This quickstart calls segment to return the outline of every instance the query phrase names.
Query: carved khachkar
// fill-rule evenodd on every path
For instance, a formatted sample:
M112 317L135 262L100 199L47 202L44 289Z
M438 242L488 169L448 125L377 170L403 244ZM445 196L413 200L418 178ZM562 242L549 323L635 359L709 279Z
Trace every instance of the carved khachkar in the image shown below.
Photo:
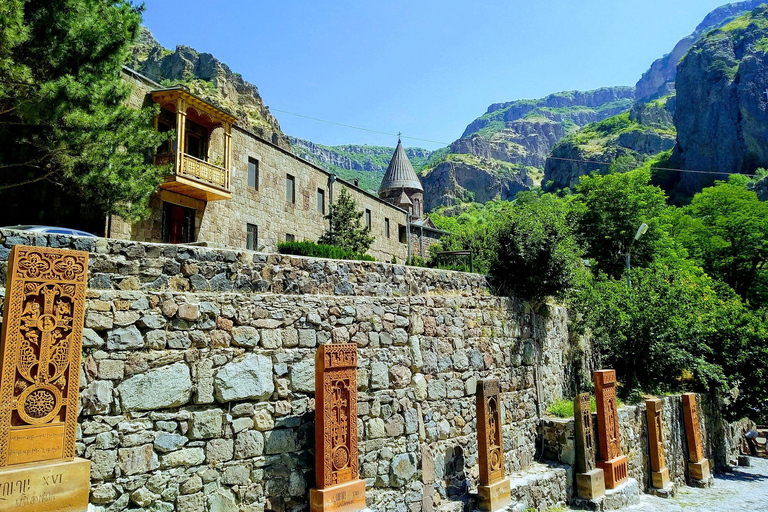
M702 480L708 478L710 473L709 462L704 457L700 430L698 408L695 393L684 393L682 397L684 417L689 458L689 474L692 479L697 480Z
M662 422L662 401L658 399L649 399L645 401L646 407L646 415L648 424L650 457L652 481L653 487L660 489L664 489L669 483L669 471L665 463Z
M594 371L594 379L597 405L598 433L600 456L597 466L604 470L605 484L606 488L613 489L628 478L627 458L621 454L620 436L616 398L616 376L613 370Z
M581 393L574 399L574 412L576 457L577 475L576 473L577 494L582 498L591 499L598 498L604 494L605 486L603 469L596 468L594 438L589 393Z
M0 410L0 466L59 459L73 459L75 452L82 337L88 256L86 252L37 247L14 246L9 259L1 343L2 371L0 391L3 406Z
M484 510L496 510L511 502L510 485L509 480L504 478L504 452L501 425L500 396L500 384L498 379L488 379L478 382L476 392L478 447L480 470L480 484L478 488L478 492L480 499L480 508Z
M317 488L310 491L311 511L331 510L352 511L365 509L365 484L358 476L357 397L357 353L355 344L329 344L320 346L316 355L315 377L316 407L315 419L316 481Z

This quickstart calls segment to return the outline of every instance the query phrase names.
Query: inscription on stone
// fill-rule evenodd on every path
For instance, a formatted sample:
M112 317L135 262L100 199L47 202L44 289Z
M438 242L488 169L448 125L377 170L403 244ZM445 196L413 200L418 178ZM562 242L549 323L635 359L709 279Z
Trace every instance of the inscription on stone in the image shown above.
M591 414L589 393L582 393L577 396L574 402L575 437L577 464L577 473L586 473L595 469L595 456L594 435Z
M357 352L355 344L329 344L320 346L316 355L315 375L316 409L315 415L316 487L310 491L310 511L355 511L365 509L365 482L358 478L357 386Z
M17 464L74 457L78 400L85 291L89 255L85 252L39 247L14 246L10 255L0 350L2 373L0 377L0 399L4 405L0 410L0 467Z
M684 413L684 418L686 429L686 435L690 462L698 462L704 459L701 438L698 409L695 394L691 393L682 394Z
M480 471L480 485L488 486L504 479L504 454L501 427L501 418L499 404L500 396L500 382L496 379L487 379L479 382L476 390L478 444Z
M87 510L88 504L90 469L90 462L81 458L70 462L62 461L42 464L16 465L0 471L0 512L10 511L17 512L60 511L78 512Z
M620 435L616 397L616 376L614 370L600 370L594 372L595 392L596 394L600 459L596 465L604 471L605 483L606 488L613 489L628 478L628 471L627 458L621 454Z
M646 412L649 434L650 458L652 471L660 471L666 467L663 442L662 419L662 401L657 399L646 401Z

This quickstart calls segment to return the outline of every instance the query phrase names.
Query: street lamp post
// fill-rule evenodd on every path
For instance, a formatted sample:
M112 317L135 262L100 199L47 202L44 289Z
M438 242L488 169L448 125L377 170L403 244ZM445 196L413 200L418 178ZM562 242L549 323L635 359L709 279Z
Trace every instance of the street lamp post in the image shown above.
M631 249L635 241L639 240L644 234L648 231L649 227L646 223L642 223L637 232L628 249L627 248L626 257L627 279L627 284L628 288L631 288L630 271L631 268L630 263L630 257Z

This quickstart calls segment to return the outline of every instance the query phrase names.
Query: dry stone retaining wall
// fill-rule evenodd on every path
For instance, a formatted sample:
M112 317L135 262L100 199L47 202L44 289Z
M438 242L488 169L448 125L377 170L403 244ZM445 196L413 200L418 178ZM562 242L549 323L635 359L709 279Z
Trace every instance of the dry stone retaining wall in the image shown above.
M319 343L352 342L358 345L358 417L361 478L366 479L370 507L379 510L406 511L435 510L452 501L470 501L478 476L474 394L477 380L492 376L501 380L507 472L525 470L534 462L537 400L557 398L551 389L563 389L563 356L567 339L564 311L554 309L546 318L529 315L521 303L489 294L482 276L367 262L342 262L235 251L0 231L0 261L4 266L12 244L48 245L86 250L91 253L77 454L92 460L91 502L98 510L207 511L306 511L308 490L314 483L314 355Z

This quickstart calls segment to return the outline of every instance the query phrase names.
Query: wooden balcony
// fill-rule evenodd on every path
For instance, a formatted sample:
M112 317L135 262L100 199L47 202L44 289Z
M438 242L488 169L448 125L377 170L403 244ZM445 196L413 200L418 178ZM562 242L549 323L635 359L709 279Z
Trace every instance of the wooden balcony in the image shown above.
M160 188L206 201L225 200L231 198L230 185L230 172L224 168L199 159L187 154L181 153L178 159L179 164L174 173L166 178L165 182L161 183ZM157 164L165 164L177 161L175 153L163 153L156 156L155 160Z

